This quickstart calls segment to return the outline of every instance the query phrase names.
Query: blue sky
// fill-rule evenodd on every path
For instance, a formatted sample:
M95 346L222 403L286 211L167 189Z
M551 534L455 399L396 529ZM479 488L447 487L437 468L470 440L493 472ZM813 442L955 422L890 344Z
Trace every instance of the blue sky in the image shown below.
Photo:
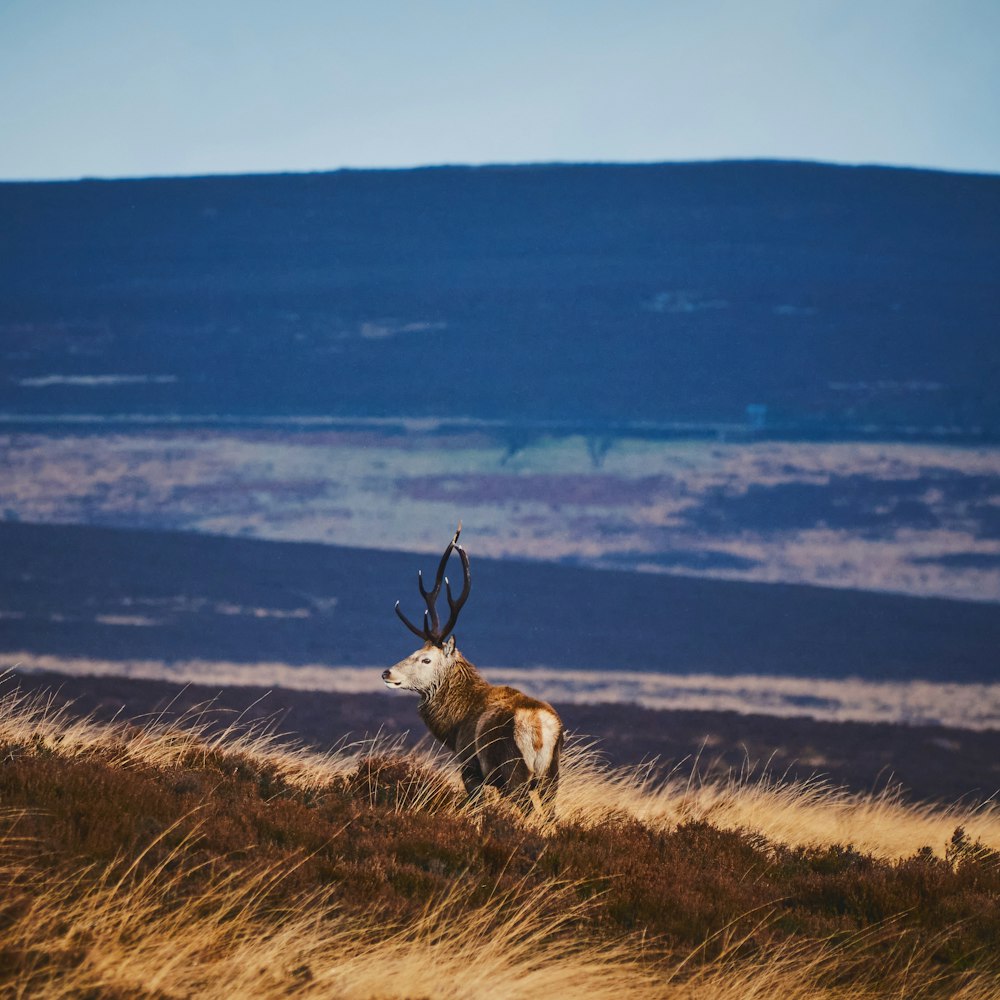
M671 0L454 2L194 0L4 0L0 5L0 179L322 170L342 167L537 161L642 161L764 157L895 164L1000 173L1000 0Z

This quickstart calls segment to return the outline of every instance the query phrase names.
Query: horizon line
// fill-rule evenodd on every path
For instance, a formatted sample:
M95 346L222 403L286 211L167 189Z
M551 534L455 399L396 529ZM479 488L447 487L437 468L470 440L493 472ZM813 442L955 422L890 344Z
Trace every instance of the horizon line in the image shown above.
M48 184L103 183L172 180L194 180L260 177L302 177L346 173L402 173L441 170L492 170L551 169L581 167L637 167L748 165L788 165L943 174L973 177L1000 177L1000 171L869 161L827 160L815 158L749 157L734 156L711 158L619 160L613 159L494 161L468 162L448 161L389 166L347 165L314 168L234 171L223 170L187 173L111 174L86 174L44 177L1 177L0 184Z

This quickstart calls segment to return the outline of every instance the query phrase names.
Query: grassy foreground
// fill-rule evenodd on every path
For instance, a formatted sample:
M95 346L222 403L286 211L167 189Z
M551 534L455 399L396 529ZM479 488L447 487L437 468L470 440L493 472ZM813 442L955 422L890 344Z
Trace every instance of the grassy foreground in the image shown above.
M555 828L524 820L493 799L474 812L463 808L458 784L446 760L375 743L319 755L237 722L223 730L196 715L182 723L100 724L53 710L45 700L10 689L0 699L0 995L16 997L612 997L723 998L776 997L996 997L1000 988L1000 809L913 807L892 798L851 795L819 784L709 782L610 769L579 745L568 754Z

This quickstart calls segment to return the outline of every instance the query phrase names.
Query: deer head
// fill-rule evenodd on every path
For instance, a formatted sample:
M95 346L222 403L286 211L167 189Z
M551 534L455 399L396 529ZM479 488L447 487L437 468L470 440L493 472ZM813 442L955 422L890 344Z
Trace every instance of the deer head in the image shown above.
M468 555L459 543L462 527L459 521L458 529L440 559L433 588L429 590L423 585L422 573L418 570L418 587L426 606L423 615L423 628L417 628L402 612L398 600L395 606L395 613L411 632L423 641L423 646L408 657L383 673L382 678L387 687L416 691L427 697L438 687L454 661L456 653L455 639L452 633L457 623L458 617L471 592L471 579ZM458 599L454 598L445 571L450 557L456 550L459 555L463 570L463 587ZM442 627L436 606L443 583L450 611L448 619Z

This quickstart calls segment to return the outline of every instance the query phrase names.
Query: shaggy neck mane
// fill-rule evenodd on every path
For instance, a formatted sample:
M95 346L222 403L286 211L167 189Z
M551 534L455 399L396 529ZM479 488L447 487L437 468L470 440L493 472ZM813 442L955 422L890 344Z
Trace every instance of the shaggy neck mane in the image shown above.
M421 716L433 735L454 750L456 729L463 720L482 711L485 707L489 685L472 664L456 649L453 664L443 682L422 699L419 710Z

